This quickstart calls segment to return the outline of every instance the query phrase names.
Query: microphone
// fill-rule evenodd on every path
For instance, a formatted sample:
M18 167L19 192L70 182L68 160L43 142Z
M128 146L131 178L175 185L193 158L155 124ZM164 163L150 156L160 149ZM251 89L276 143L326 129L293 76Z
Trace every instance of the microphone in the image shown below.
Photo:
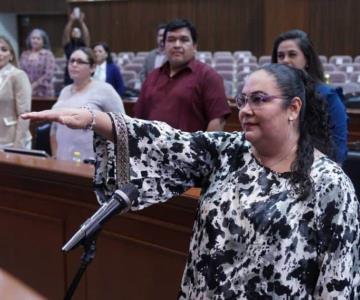
M101 226L113 216L119 213L123 213L127 212L130 208L132 202L138 198L139 193L135 186L130 183L126 183L122 188L115 191L110 200L104 204L88 219L82 224L80 228L72 237L62 248L62 251L68 252L79 245L82 241L91 236L101 229Z

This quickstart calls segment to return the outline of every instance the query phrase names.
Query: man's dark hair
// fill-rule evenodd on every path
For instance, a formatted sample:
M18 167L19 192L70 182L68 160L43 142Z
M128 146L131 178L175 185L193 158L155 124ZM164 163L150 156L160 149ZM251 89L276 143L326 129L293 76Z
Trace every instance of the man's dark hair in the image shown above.
M197 42L197 32L195 26L189 21L185 19L177 19L173 20L168 23L167 24L165 28L163 41L165 43L168 31L169 32L171 32L179 29L186 28L189 30L194 44L198 43Z

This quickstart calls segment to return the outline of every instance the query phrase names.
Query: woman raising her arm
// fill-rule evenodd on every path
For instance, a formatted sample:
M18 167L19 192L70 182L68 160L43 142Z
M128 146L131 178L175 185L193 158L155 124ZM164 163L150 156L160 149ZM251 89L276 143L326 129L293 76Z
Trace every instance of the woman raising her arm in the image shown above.
M95 185L108 197L127 180L136 185L141 194L132 204L131 210L138 210L159 202L163 202L193 186L200 186L202 190L187 262L182 281L178 299L284 299L305 298L326 299L333 298L358 299L360 290L359 273L360 264L359 205L351 182L339 166L328 157L330 140L326 114L320 99L316 99L313 84L303 71L282 64L272 64L261 68L250 75L246 81L242 93L236 100L243 132L182 132L160 122L138 120L119 114L92 113L85 109L44 112L25 114L24 118L53 120L74 128L85 128L90 127L96 131L95 144L98 153ZM115 157L106 149L106 139L114 140L115 144Z

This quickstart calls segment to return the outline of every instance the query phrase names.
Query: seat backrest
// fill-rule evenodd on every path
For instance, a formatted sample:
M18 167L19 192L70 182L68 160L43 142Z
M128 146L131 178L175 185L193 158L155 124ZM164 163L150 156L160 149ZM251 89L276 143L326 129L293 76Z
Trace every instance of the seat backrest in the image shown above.
M345 83L347 80L347 74L344 72L339 71L333 71L335 72L330 72L326 73L329 74L330 83Z
M253 56L251 51L247 50L237 50L239 51L235 51L233 54L234 58L237 60L242 57L248 57Z
M260 56L258 60L258 64L261 66L265 64L271 63L271 56L269 55L262 55L264 56Z
M225 80L233 82L234 80L234 75L233 71L217 71L218 74Z
M352 72L354 73L350 74L350 82L353 82L360 83L360 72Z
M215 64L214 69L218 71L233 71L235 70L235 66L233 64L225 63L217 63L219 64Z
M247 63L241 64L241 63L237 65L237 71L240 72L245 72L250 73L258 69L259 68L258 64L252 63Z
M38 150L43 150L47 152L50 156L52 155L51 150L50 141L50 137L51 123L46 122L42 124L37 127L35 131L35 135L33 143L33 149Z
M335 56L331 56L329 60L329 63L332 63L336 65L339 65L347 63L352 63L352 57L348 55L333 55Z
M337 69L336 65L335 65L331 63L323 63L323 68L324 72L332 72L337 70Z

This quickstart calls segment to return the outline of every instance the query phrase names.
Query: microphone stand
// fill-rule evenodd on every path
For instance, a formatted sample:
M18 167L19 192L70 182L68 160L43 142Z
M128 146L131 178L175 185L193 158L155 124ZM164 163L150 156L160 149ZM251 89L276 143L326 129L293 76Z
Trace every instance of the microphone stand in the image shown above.
M84 251L81 257L81 260L79 268L68 289L65 296L64 300L71 300L74 293L81 279L81 278L87 267L92 261L95 256L96 248L96 241L97 235L99 232L101 228L97 228L99 229L91 235L85 238L81 243L83 245Z

